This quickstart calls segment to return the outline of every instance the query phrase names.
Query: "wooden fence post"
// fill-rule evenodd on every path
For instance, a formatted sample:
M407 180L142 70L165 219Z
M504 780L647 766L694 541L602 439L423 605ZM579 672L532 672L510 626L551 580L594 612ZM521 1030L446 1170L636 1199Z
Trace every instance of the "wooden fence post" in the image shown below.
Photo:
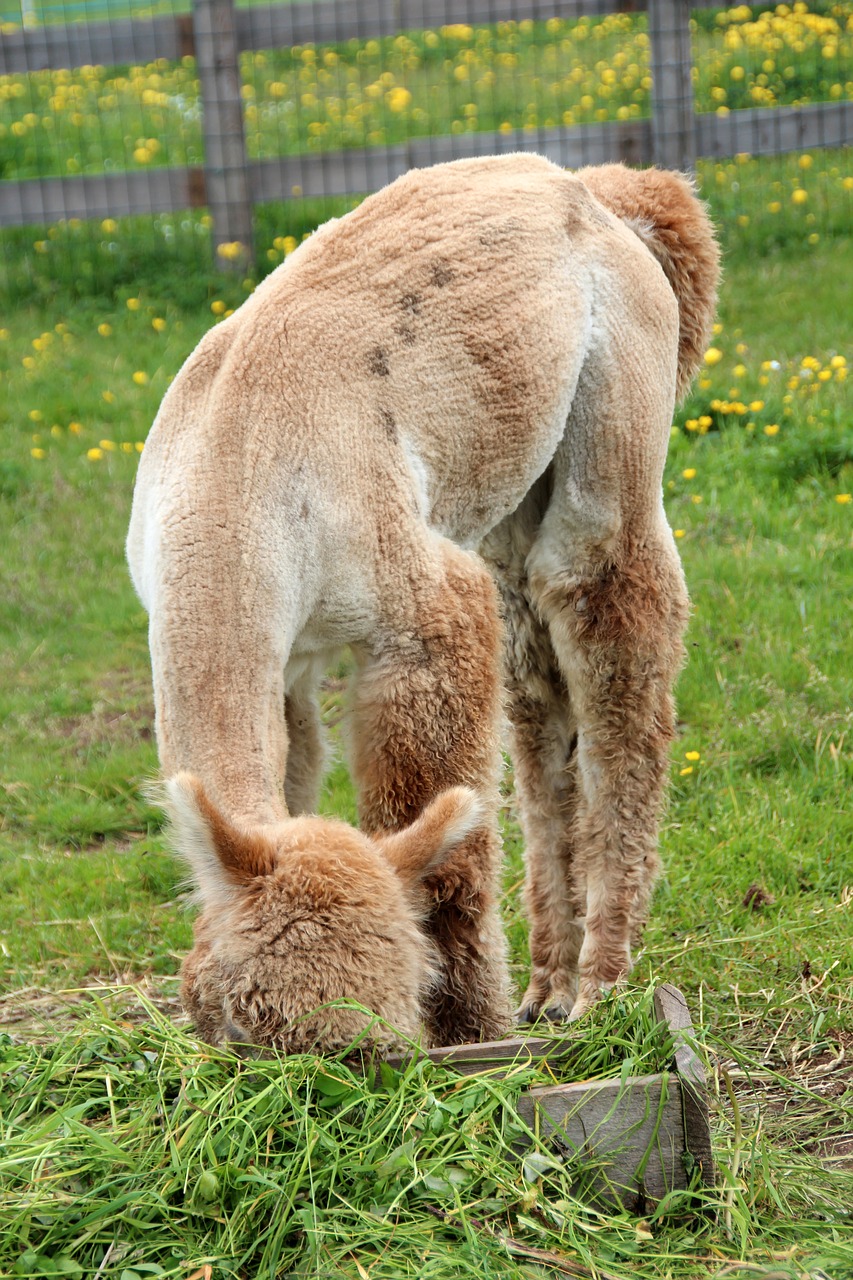
M652 160L657 166L693 172L696 159L696 125L692 76L692 57L690 23L690 0L648 0L648 17L652 79Z
M213 241L216 265L226 270L243 271L252 262L253 250L252 207L244 133L239 63L233 0L193 0L193 33L202 100L205 159L206 202L213 220Z

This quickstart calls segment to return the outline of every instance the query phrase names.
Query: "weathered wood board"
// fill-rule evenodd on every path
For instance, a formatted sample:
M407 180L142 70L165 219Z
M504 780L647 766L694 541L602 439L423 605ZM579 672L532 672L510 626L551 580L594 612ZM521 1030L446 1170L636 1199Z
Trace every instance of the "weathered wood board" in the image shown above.
M713 1184L714 1173L704 1069L690 1043L692 1024L684 996L667 983L656 990L654 1003L658 1019L667 1024L673 1037L674 1055L671 1070L646 1076L574 1082L532 1088L520 1098L519 1113L532 1132L546 1139L575 1175L574 1192L584 1198L604 1198L641 1212L672 1190ZM467 1074L505 1069L519 1063L548 1061L555 1074L571 1073L572 1040L514 1037L502 1041L431 1049L423 1053L432 1061ZM401 1065L402 1055L388 1058L392 1065Z

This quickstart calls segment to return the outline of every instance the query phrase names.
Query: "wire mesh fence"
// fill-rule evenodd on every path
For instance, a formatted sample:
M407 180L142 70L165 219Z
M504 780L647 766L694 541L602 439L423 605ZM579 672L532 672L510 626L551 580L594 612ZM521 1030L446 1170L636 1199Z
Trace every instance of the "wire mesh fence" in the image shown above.
M261 272L281 261L310 230L413 165L508 150L536 150L569 167L608 160L694 167L730 248L761 249L774 242L807 243L853 226L853 4L803 0L771 7L691 8L684 0L431 0L296 0L234 8L230 0L154 0L0 0L0 290L20 296L65 286L79 294L109 292L150 275L178 291L204 290L219 269Z

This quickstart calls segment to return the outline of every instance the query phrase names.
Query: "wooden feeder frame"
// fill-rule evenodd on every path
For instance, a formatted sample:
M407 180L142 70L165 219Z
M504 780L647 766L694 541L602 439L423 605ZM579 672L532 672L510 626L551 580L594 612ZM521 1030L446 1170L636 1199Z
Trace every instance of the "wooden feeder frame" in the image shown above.
M643 1076L582 1081L534 1087L523 1093L517 1110L531 1131L550 1141L556 1155L577 1171L575 1187L579 1195L605 1198L635 1212L643 1212L670 1192L713 1185L714 1173L705 1071L692 1046L693 1028L686 1002L678 988L666 983L655 990L654 1006L657 1019L668 1026L675 1049L670 1070ZM531 1036L508 1038L500 1041L435 1048L418 1055L467 1075L487 1071L500 1075L516 1065L547 1063L555 1075L567 1075L573 1054L572 1040ZM411 1055L389 1056L390 1065L401 1066ZM521 1153L530 1145L529 1140L518 1147Z

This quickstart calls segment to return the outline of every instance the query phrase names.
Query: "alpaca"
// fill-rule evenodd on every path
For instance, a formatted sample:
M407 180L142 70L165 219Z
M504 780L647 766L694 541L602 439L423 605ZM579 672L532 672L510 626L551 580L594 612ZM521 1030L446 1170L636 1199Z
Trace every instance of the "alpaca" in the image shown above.
M289 1046L340 1042L335 1026L310 1017L316 1003L346 995L372 1000L382 1017L423 1022L427 1041L448 1044L500 1036L511 1021L506 950L497 910L500 845L496 819L500 729L506 711L525 843L532 974L518 1016L577 1017L629 970L657 868L657 829L674 726L672 687L682 660L688 601L679 559L662 505L661 478L676 396L685 393L710 337L720 260L712 228L687 179L673 173L602 166L572 174L533 154L515 154L414 169L311 237L193 351L166 395L140 461L127 548L133 580L149 615L159 754L171 790L178 845L189 859L203 907L184 972L184 1001L203 1035ZM331 658L347 644L356 659L350 733L361 833L313 817L324 756L315 689Z

